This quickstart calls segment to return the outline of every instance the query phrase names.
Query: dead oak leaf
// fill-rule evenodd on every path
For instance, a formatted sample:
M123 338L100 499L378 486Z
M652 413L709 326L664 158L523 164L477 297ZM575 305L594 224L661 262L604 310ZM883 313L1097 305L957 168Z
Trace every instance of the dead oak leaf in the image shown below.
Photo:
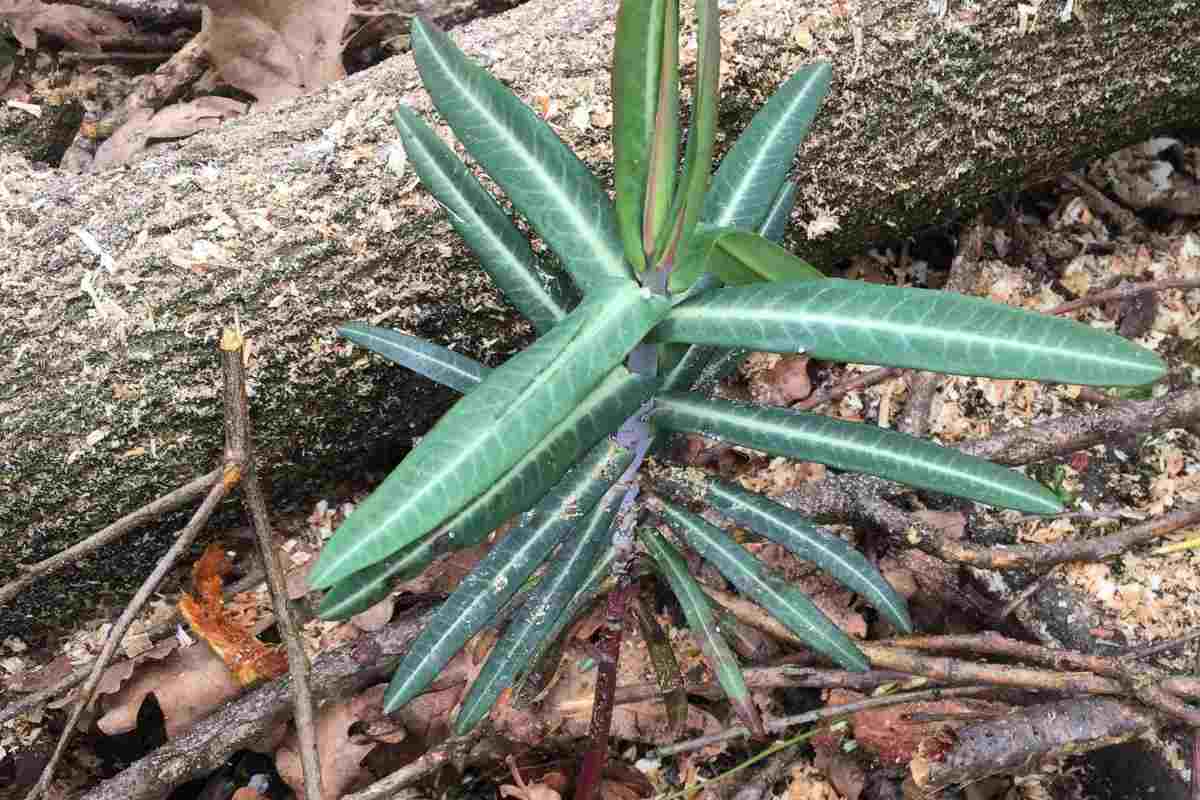
M341 38L350 16L350 0L206 0L212 14L206 18L210 59L226 82L255 96L261 105L267 106L314 91L344 77L346 73L341 60Z
M101 48L96 41L96 36L114 36L127 33L128 29L124 22L110 13L67 4L49 4L36 0L0 0L0 22L7 22L14 36L24 49L35 50L38 44L37 31L68 42L81 49L100 52Z
M246 104L232 99L213 96L204 96L189 102L170 105L156 112L150 109L139 109L131 113L125 123L100 145L92 162L91 170L95 171L124 163L143 150L152 139L169 139L190 136L202 130L219 126L222 122L245 113Z

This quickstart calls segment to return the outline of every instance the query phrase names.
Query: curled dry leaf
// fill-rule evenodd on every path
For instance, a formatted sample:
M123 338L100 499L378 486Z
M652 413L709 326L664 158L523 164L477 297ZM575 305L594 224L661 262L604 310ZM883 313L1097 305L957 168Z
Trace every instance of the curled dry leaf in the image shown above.
M67 4L50 4L35 0L0 0L0 22L7 22L13 35L24 49L35 50L38 44L37 32L68 42L81 49L93 51L102 50L96 41L96 36L117 36L128 32L127 26L118 18L110 13Z
M232 568L222 548L211 543L193 568L194 595L185 593L179 601L180 613L192 628L225 662L234 676L243 686L276 677L287 672L287 655L281 647L268 647L256 639L252 633L239 625L229 614L222 595L222 579Z
M382 715L383 696L387 684L377 684L349 700L329 703L320 710L316 723L316 731L322 780L322 795L327 798L336 798L370 781L371 775L360 763L381 741L396 742L404 738L403 730L392 727L386 732L379 731L378 723L387 719ZM295 792L298 800L305 800L302 769L300 761L298 740L293 730L276 753L276 766L281 776ZM377 735L371 736L352 735L351 730L355 726L365 726L377 731Z
M161 661L139 663L133 675L119 690L103 701L104 712L97 725L106 735L131 732L136 727L138 711L147 695L154 693L163 712L167 738L175 738L195 721L241 692L242 687L218 656L201 644L185 648L177 648ZM110 679L106 672L105 681Z
M96 697L115 693L121 690L123 685L138 671L139 666L146 662L163 660L169 657L179 645L175 638L164 639L164 640L154 647L133 658L119 662L107 668L101 677L95 693ZM49 708L57 709L69 706L77 697L78 689L74 689L62 697L47 704Z
M346 73L341 60L342 36L350 16L350 0L207 0L212 13L208 20L209 52L212 62L226 82L256 97L261 105L266 106L314 91L344 77Z
M99 146L91 166L92 171L125 163L136 154L144 150L150 140L186 137L205 129L217 127L224 121L241 115L245 110L246 104L229 98L206 96L189 102L170 105L156 112L150 109L138 109L131 113L127 121Z
M504 784L500 786L501 796L506 798L511 797L520 800L561 800L560 792L546 784L537 782L530 784L526 784L522 777L512 756L508 757L508 766L517 785Z

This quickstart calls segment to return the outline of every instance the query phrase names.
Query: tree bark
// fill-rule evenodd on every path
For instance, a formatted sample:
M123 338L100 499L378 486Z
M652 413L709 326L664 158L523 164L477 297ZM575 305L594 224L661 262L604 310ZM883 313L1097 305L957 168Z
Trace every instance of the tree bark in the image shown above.
M410 57L401 55L323 91L150 151L126 167L84 177L39 170L0 150L0 430L0 582L11 578L19 564L41 560L214 465L222 441L215 337L237 314L248 336L257 448L277 504L329 495L337 482L383 474L453 399L450 394L339 342L333 329L342 320L369 319L440 341L494 365L529 338L532 330L510 312L413 175L387 167L398 139L387 120L398 101L431 111ZM1021 29L1014 3L953 4L945 19L930 17L925 0L883 0L838 17L827 3L756 0L741 3L723 19L724 145L783 78L809 60L831 59L836 74L831 95L798 157L799 199L791 245L819 265L974 209L996 193L1065 171L1079 162L1200 117L1200 0L1164 4L1109 0L1073 4L1084 15L1062 23L1049 3ZM466 50L542 111L566 141L605 178L610 175L608 74L615 2L535 0L507 13L471 23L455 35ZM65 576L39 584L0 614L0 637L53 632L130 593L180 522L176 516L131 537ZM88 233L114 261L105 267L78 231ZM818 237L820 221L840 226Z

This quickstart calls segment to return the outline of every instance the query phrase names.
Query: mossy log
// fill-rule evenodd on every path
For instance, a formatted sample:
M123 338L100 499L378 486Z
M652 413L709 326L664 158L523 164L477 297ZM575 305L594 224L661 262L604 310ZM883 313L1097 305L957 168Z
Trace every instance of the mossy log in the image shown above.
M180 143L160 145L125 167L83 177L34 168L0 148L0 570L0 582L214 465L222 440L216 336L236 315L248 336L257 447L278 506L321 497L337 483L384 472L452 401L452 395L337 340L334 325L348 319L381 320L496 365L532 334L508 309L399 156L389 112L400 101L430 111L410 56L399 56L309 97L251 115ZM1072 16L1063 22L1057 2L1022 20L1016 3L952 3L945 17L930 16L926 0L884 0L871 4L745 0L725 15L721 121L726 143L783 77L805 62L821 58L834 62L833 92L796 162L801 195L790 245L819 265L971 210L996 194L1063 171L1158 131L1200 120L1200 1L1074 0ZM615 2L534 0L507 13L471 23L455 34L464 47L533 104L601 176L610 176L608 71ZM183 518L176 514L33 589L0 613L0 637L60 632L102 607L124 601ZM84 242L89 235L113 261L103 263Z

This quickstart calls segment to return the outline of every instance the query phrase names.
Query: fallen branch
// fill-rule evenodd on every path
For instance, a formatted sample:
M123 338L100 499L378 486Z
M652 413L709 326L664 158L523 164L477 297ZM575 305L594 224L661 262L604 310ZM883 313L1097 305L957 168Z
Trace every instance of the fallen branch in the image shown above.
M910 764L910 771L916 785L926 793L933 793L952 784L971 783L991 775L1020 773L1036 767L1042 759L1083 752L1134 738L1153 728L1160 720L1156 714L1134 705L1111 698L1074 698L1022 709L1001 718L982 722L959 729L948 748L944 745L918 755Z
M457 756L466 752L478 737L477 733L463 737L450 739L431 749L414 761L393 772L358 792L343 796L342 800L389 800L396 796L397 791L438 770Z
M243 486L244 503L249 513L263 563L280 635L286 648L294 715L306 800L323 800L322 782L314 717L314 706L309 684L310 666L301 631L290 610L286 578L273 537L267 503L259 482L253 447L252 429L247 398L244 360L245 342L241 332L226 328L220 342L222 368L225 381L225 413L227 430L236 430L243 445L242 457L245 467Z

